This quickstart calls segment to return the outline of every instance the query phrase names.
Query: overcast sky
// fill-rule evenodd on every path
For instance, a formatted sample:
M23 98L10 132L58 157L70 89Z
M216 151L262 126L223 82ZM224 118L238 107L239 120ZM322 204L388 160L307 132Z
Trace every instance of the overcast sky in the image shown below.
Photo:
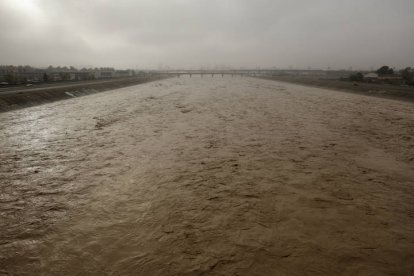
M113 66L119 68L156 68L160 65L175 67L193 67L225 65L235 67L248 67L307 68L346 68L363 69L385 65L400 67L414 66L414 0L181 0L0 0L0 64L5 64L45 66L50 65L97 66Z

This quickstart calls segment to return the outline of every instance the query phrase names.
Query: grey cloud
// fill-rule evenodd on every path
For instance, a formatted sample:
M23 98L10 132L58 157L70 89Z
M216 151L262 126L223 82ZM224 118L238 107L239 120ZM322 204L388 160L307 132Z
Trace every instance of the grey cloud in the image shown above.
M399 67L414 66L414 57L412 47L414 43L414 0L387 1L383 0L351 0L347 1L333 0L299 0L293 1L271 0L210 0L143 0L139 1L127 0L76 0L68 1L46 0L0 0L0 63L7 64L55 65L137 67L151 67L161 63L172 66L181 67L222 64L237 67L274 67L301 67L364 68L386 64Z

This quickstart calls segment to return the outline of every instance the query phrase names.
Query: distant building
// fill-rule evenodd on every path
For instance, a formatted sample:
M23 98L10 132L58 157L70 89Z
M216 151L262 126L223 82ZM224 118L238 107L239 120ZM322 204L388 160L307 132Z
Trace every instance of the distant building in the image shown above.
M53 73L49 73L48 76L48 80L51 81L62 81L62 77L59 73L51 72Z
M132 70L116 70L115 73L115 77L119 78L120 77L130 77L134 75L134 71Z
M83 68L79 70L73 67L57 67L49 66L46 68L36 68L29 66L0 65L0 82L4 83L13 84L13 85L48 81L48 82L59 81L75 81L99 79L106 79L118 77L130 77L135 75L134 70L116 70L110 67L94 68Z
M43 73L42 70L28 66L18 66L4 65L0 65L0 82L6 82L10 84L19 84L31 82L38 82L42 80Z
M79 78L77 72L69 72L69 80L74 81L79 80Z
M99 68L94 70L94 75L95 79L101 79L110 78L114 78L115 76L115 70L112 68Z
M365 81L372 82L377 82L378 80L378 74L376 73L371 72L369 73L368 73L363 76Z
M401 75L397 74L379 74L372 72L364 75L364 80L368 82L379 83L395 84L399 84L402 82L402 78Z

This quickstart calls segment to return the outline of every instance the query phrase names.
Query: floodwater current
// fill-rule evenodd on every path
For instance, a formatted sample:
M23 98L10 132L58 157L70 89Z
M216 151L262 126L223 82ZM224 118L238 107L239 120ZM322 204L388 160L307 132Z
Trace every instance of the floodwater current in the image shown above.
M194 76L168 79L0 114L0 274L13 275L407 275L414 270L414 107L412 103L383 99L246 77L201 77Z

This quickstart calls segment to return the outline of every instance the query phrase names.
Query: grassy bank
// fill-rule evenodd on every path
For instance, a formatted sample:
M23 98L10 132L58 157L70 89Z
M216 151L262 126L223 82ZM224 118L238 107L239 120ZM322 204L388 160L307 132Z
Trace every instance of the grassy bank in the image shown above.
M395 99L414 102L414 87L403 87L395 85L380 84L366 83L357 83L346 81L337 80L319 79L303 78L299 77L277 76L270 76L268 77L260 77L260 78L273 80L292 83L304 85L338 90L349 92L378 97Z

